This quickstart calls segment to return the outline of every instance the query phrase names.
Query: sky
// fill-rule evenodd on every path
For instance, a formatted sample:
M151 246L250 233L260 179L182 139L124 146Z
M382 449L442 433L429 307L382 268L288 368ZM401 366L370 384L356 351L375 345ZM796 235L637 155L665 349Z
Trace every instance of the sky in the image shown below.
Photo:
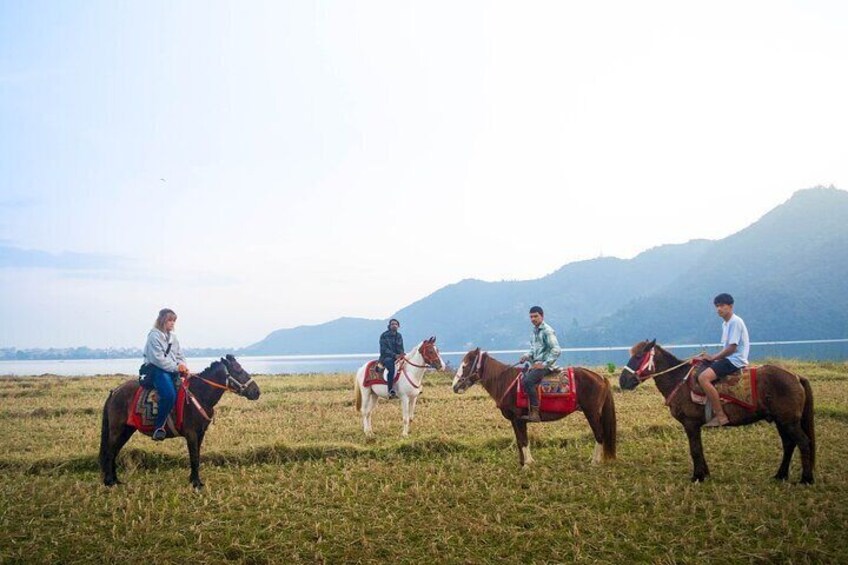
M382 2L0 2L0 347L140 347L160 307L178 312L177 331L184 347L244 347L275 330L347 316L382 318L448 284L471 278L495 281L539 278L570 262L602 256L629 258L651 247L701 238L720 239L744 228L803 188L822 184L848 188L848 8L839 2L410 2L394 0Z

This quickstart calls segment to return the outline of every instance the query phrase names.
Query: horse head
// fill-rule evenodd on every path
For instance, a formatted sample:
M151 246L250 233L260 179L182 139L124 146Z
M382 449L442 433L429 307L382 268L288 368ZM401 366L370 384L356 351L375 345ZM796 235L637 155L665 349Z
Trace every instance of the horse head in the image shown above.
M479 347L468 352L463 358L453 380L452 387L454 392L459 394L463 393L481 379L481 374L484 356L484 354Z
M435 344L436 339L435 336L431 336L431 337L423 341L418 348L418 350L427 366L439 370L444 370L444 363Z
M650 377L650 373L655 369L654 358L655 352L656 338L650 341L645 340L638 343L633 346L630 351L631 356L628 362L623 369L620 375L619 383L622 390L633 390L646 379Z
M226 384L229 390L250 400L257 400L260 395L260 390L257 384L250 375L243 368L233 355L227 353L226 357L221 358L220 362L223 366L226 373Z

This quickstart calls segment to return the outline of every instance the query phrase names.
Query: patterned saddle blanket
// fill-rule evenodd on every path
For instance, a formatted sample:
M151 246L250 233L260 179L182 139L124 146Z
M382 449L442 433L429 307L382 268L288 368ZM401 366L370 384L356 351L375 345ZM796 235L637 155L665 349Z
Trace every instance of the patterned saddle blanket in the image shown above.
M155 429L155 421L159 411L159 402L157 390L139 387L133 397L128 415L127 424L145 433L152 433ZM168 417L165 425L170 434L177 436L182 429L184 409L186 402L186 392L184 386L178 386L175 405Z
M367 363L363 385L367 387L374 385L386 385L388 384L385 378L386 373L385 369L380 366L378 360L373 360Z
M752 411L757 410L759 400L757 388L757 375L758 367L747 367L728 376L715 386L723 403L732 403ZM693 366L686 379L690 391L690 395L693 402L703 405L707 404L707 398L697 380L697 376L707 367L702 364Z
M569 414L577 409L577 398L573 367L567 367L544 377L538 386L540 397L540 411ZM522 383L523 372L519 374L517 387L516 408L527 408L530 404Z

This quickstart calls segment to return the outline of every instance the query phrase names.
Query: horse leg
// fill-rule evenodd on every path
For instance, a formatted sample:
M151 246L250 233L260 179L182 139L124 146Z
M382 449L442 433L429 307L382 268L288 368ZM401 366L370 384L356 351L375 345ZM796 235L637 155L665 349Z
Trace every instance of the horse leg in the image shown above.
M584 409L584 414L590 427L596 442L591 461L594 464L598 464L602 461L603 451L603 432L600 420L600 413L589 409Z
M521 467L526 469L527 466L535 462L530 452L527 428L527 422L523 420L515 419L510 421L512 423L515 435L519 458L519 463Z
M780 436L783 447L783 459L774 479L784 481L788 479L790 465L796 444L792 436L781 422L776 422L776 426Z
M407 438L409 434L410 414L410 401L409 396L405 395L401 395L401 402L403 421L403 427L402 436Z
M794 422L786 425L787 432L797 445L801 453L802 467L801 484L813 484L814 480L813 475L813 457L810 440L801 427L800 422Z
M701 436L701 430L702 422L694 420L686 420L683 424L689 441L690 453L693 463L693 471L692 482L703 482L710 474L703 452L703 448Z
M365 397L363 401L362 413L363 419L363 428L367 438L373 438L374 436L371 419L371 415L377 404L377 397L370 388L366 390Z
M200 429L198 430L186 430L185 436L189 453L191 470L190 481L195 489L202 489L204 484L199 475L200 453L201 444L206 430Z
M416 404L417 403L418 395L417 395L410 397L410 404L409 421L412 422L414 421Z
M109 459L109 468L112 480L113 480L112 484L121 484L117 477L116 468L116 459L120 451L134 433L135 433L136 429L128 425L124 425L118 436L112 444Z

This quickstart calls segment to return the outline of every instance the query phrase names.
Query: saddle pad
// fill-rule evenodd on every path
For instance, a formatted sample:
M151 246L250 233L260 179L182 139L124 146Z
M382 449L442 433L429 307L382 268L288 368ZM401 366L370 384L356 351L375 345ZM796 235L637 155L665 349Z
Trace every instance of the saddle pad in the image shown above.
M366 387L376 385L386 385L388 384L384 377L383 371L378 371L375 369L378 362L377 360L371 360L366 367L363 385Z
M723 403L735 404L752 411L757 410L758 405L757 376L757 367L747 367L738 373L734 373L715 386ZM688 381L692 401L698 404L706 404L707 398L704 394L702 389L695 379L695 371L692 371Z
M143 432L153 432L155 428L155 421L158 414L158 394L156 390L139 387L133 396L127 420L127 424ZM178 432L182 430L184 410L186 399L185 388L180 385L177 389L177 396L175 404L167 420L166 425L175 436Z
M577 398L573 366L544 377L538 386L540 394L540 410L544 412L562 413L567 414L577 410ZM530 405L522 384L522 379L518 378L516 401L516 408L526 408Z

